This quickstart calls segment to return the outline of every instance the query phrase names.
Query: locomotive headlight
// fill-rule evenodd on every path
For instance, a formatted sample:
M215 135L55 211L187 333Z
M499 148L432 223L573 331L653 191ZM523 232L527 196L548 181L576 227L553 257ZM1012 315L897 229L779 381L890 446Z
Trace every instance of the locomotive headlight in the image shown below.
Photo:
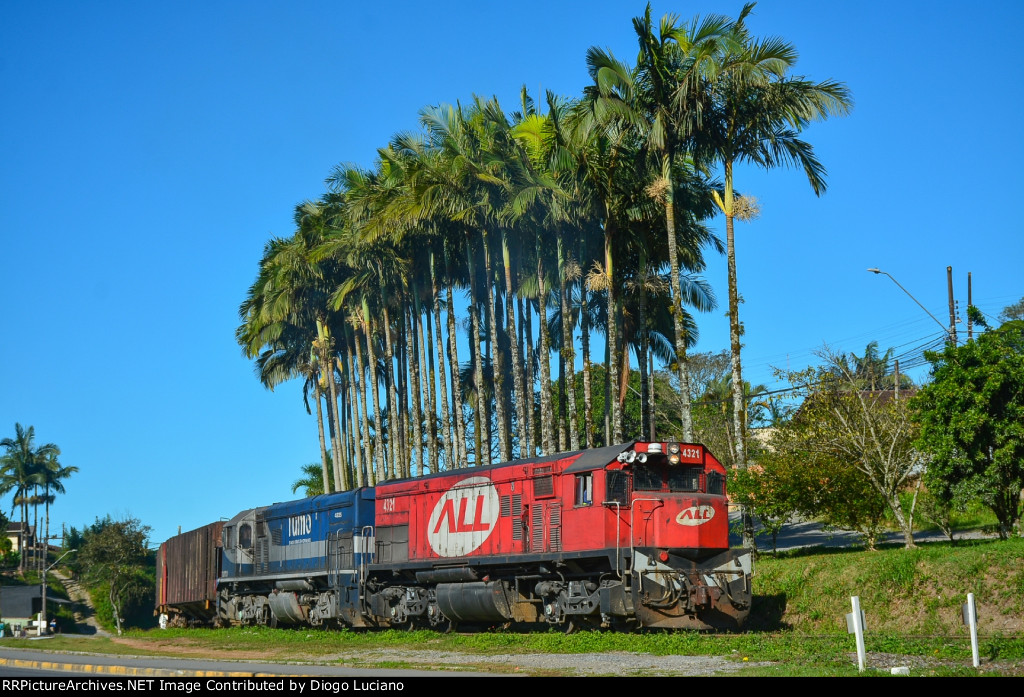
M678 454L670 454L668 457L669 464L676 465L680 463L680 458Z
M680 451L680 447L678 443L670 443L669 446L669 453L674 454L678 454ZM677 460L678 462L678 457Z

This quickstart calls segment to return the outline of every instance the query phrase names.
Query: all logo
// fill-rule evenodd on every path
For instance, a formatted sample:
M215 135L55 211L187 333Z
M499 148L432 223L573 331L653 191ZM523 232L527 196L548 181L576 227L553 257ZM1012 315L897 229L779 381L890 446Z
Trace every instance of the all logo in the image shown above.
M715 511L713 507L709 505L702 505L700 506L692 506L681 511L676 518L676 522L684 526L696 526L701 525L712 519L715 515Z
M443 557L452 557L466 555L479 548L494 530L499 514L499 495L491 482L487 477L475 476L460 480L440 498L429 517L427 529L427 539L435 553Z

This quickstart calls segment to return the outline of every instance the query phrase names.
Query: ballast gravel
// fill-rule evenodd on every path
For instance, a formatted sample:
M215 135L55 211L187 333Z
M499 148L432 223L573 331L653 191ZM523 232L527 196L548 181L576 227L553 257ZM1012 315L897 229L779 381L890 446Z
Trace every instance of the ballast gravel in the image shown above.
M475 670L491 670L512 674L520 673L529 675L628 676L709 676L726 673L750 666L767 666L771 663L744 661L739 656L735 660L712 656L684 656L678 655L658 656L649 654L624 652L595 654L545 654L485 655L438 651L423 651L375 650L359 654L358 660L368 664L395 663L418 667L427 666L442 670L460 667ZM351 661L354 656L340 657Z

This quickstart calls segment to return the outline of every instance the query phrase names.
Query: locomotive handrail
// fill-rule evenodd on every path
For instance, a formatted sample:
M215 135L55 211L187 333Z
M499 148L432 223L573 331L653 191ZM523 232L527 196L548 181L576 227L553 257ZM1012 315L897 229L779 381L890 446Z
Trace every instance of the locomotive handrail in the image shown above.
M366 577L365 568L367 564L367 555L372 556L375 552L375 546L372 552L370 550L369 539L374 537L374 546L375 544L374 526L362 526L361 532L362 538L361 546L362 550L358 567L359 571L359 594L360 602L364 604L366 595L365 591ZM353 553L355 553L355 540L353 540Z

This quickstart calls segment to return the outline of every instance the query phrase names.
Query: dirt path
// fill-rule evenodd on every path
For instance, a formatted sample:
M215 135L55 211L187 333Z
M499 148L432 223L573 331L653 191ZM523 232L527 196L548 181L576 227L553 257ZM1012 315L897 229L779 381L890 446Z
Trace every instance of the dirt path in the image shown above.
M76 624L76 633L103 636L112 636L109 632L101 628L95 619L95 613L88 592L75 580L67 576L57 569L52 569L51 573L59 579L64 587L70 600L74 603L73 608L74 617Z

